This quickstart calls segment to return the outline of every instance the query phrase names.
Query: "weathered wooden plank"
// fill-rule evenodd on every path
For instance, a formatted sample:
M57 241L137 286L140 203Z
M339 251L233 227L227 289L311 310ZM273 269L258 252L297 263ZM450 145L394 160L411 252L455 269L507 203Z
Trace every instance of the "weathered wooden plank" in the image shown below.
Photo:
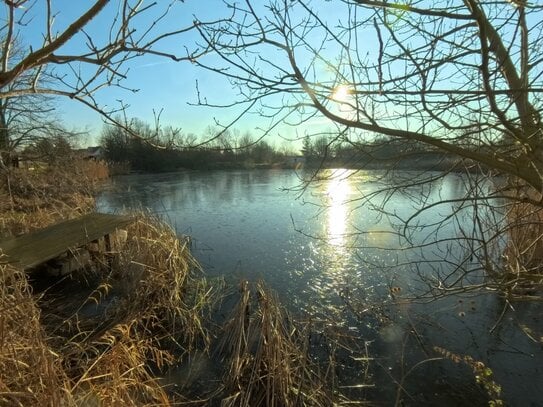
M98 213L91 213L78 218L62 222L13 239L0 242L0 250L7 255L7 262L18 263L25 269L32 268L61 255L67 251L87 244L111 233L117 229L132 222L132 217Z

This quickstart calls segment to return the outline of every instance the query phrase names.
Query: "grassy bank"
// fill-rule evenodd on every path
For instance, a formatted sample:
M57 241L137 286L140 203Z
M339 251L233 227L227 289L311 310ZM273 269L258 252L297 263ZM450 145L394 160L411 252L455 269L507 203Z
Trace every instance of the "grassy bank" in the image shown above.
M168 405L170 400L166 391L155 377L155 373L174 363L198 346L205 349L208 339L201 320L202 310L208 303L209 291L204 280L198 276L198 266L191 256L187 240L180 240L169 227L157 219L139 215L127 231L128 239L121 252L113 258L95 258L92 264L64 278L48 278L47 285L39 273L29 274L8 264L0 264L0 405ZM98 163L87 162L70 167L48 168L35 171L12 170L3 176L1 187L1 236L14 236L91 211L94 206L92 195L97 184L107 173Z

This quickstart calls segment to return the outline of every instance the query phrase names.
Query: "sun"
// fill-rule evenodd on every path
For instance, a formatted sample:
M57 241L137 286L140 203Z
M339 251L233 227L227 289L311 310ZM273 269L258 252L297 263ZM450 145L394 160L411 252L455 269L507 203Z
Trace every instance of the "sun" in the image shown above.
M333 101L344 103L348 101L349 96L351 93L350 87L347 85L338 85L334 90L331 97Z

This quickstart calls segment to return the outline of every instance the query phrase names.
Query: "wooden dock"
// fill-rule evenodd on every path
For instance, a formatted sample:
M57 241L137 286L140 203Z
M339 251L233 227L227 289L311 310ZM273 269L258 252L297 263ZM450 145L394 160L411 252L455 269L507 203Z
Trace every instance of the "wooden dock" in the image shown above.
M91 213L78 218L58 223L22 236L0 242L0 252L8 257L0 256L0 263L11 263L19 265L25 270L31 269L50 260L58 257L69 251L80 247L105 237L107 243L111 234L117 229L127 225L133 221L132 217L98 213Z

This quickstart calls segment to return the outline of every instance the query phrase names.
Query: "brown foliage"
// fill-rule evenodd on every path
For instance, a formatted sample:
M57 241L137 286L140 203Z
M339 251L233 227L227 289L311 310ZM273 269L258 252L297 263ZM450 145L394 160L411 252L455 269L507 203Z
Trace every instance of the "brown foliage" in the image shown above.
M0 212L2 216L0 226L0 238L22 234L58 221L72 218L91 211L94 206L93 194L99 181L107 177L108 173L107 167L103 162L83 161L72 161L61 166L46 166L42 168L35 167L35 170L12 168L0 174Z
M536 292L538 287L543 287L543 208L528 202L517 201L511 204L507 214L508 242L504 252L508 292L514 296L520 295L524 297Z
M248 282L242 282L240 289L240 299L224 329L219 351L226 363L227 370L223 382L223 389L220 396L222 406L302 406L306 405L317 406L332 405L332 399L328 391L329 387L317 371L316 367L310 359L306 340L307 334L295 327L273 293L265 289L261 283L256 286L254 294L250 291Z
M204 280L194 278L199 268L190 253L188 239L179 240L173 230L157 219L138 215L128 229L128 239L121 253L97 256L92 267L75 273L44 290L33 289L26 273L0 261L0 405L48 406L65 405L170 405L167 393L155 376L155 369L162 369L199 345L206 348L207 336L201 321L201 313L205 308L211 291ZM18 234L90 211L94 205L92 194L95 181L103 175L100 163L86 162L76 170L53 167L37 171L11 170L3 179L3 205L1 231L4 236ZM90 314L81 311L90 304L101 310Z
M55 354L47 343L45 332L40 322L40 311L32 295L26 276L21 271L6 265L0 265L0 404L25 406L34 405L38 406L59 405L61 400L65 399L64 389L67 384L67 377L61 366L59 355Z

